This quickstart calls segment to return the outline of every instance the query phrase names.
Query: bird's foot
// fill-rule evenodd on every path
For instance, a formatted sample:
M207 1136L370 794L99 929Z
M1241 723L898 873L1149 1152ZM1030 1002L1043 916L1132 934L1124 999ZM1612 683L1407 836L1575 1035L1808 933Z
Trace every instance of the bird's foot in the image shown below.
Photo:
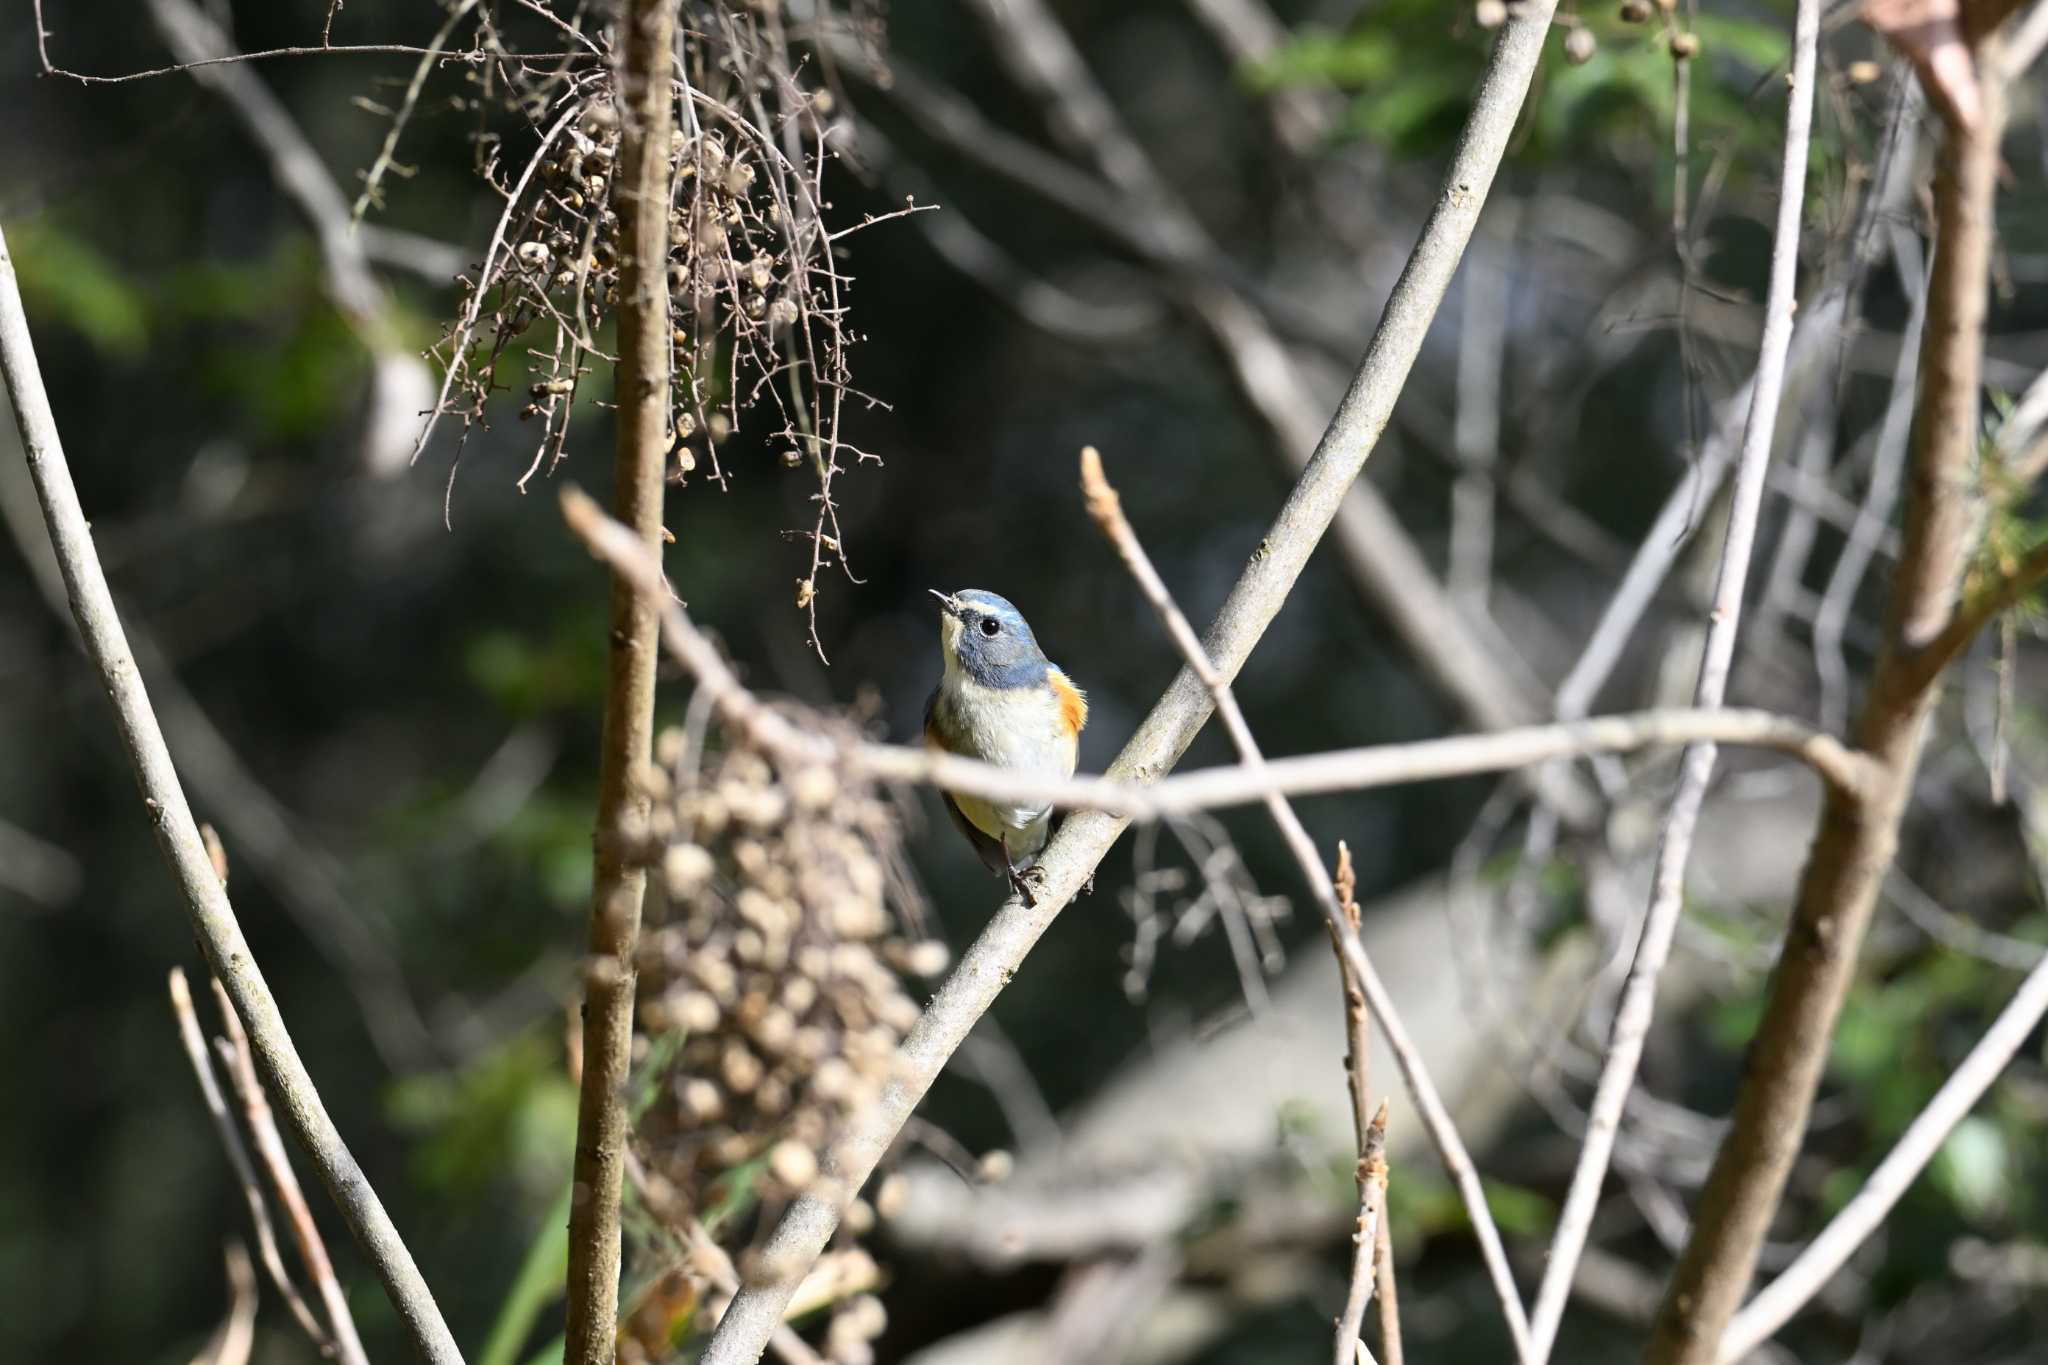
M1036 867L1020 871L1012 867L1008 872L1009 884L1027 906L1036 907L1038 900L1034 881L1042 878L1034 878L1033 874L1037 872Z

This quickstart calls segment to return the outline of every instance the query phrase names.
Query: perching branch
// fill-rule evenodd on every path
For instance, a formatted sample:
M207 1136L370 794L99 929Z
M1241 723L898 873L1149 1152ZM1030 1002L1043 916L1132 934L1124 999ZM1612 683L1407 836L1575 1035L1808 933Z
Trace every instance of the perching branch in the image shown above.
M1950 120L1935 180L1936 242L1927 311L1904 533L1884 639L1854 733L1858 746L1878 764L1879 781L1861 795L1830 789L1725 1136L1696 1204L1693 1231L1662 1302L1645 1356L1647 1365L1712 1365L1731 1316L1748 1288L1762 1243L1806 1131L1816 1088L1911 791L1940 683L1940 647L1972 614L1955 607L1976 536L1978 409L2004 96L1995 37L1977 43L1983 109L1967 127Z
M419 1357L433 1365L459 1365L461 1356L419 1271L363 1172L345 1145L299 1056L204 847L120 624L68 467L32 345L11 255L0 234L0 363L31 473L85 649L109 694L149 820L184 898L198 943L247 1030L265 1084L318 1169L362 1250L374 1267Z
M745 735L750 743L796 761L845 765L868 780L934 787L987 798L1101 813L1143 822L1263 801L1272 795L1316 795L1522 769L1559 759L1695 743L1729 744L1780 752L1806 763L1829 785L1862 792L1872 779L1869 759L1798 720L1755 709L1665 709L1413 742L1367 746L1175 774L1152 784L1110 776L1056 779L1000 768L975 759L907 746L870 743L843 745L802 728L746 689L712 643L665 590L658 562L634 535L570 484L561 493L564 519L596 556L660 602L663 646L705 693L723 721Z
M570 1219L564 1365L614 1365L623 1241L620 1216L629 1133L626 1099L645 870L629 858L628 831L645 822L650 803L634 776L651 755L659 622L655 601L623 574L612 574L607 681L602 732L577 1131ZM622 249L619 286L614 497L616 512L649 554L659 557L670 404L670 297L667 275L676 0L627 0L619 12L621 145L612 190Z
M1349 390L1269 534L1237 583L1204 641L1204 652L1226 680L1234 677L1282 605L1378 440L1472 231L1526 96L1549 27L1553 4L1534 0L1503 27L1450 166L1444 187ZM957 965L899 1051L897 1075L876 1112L842 1140L845 1162L832 1174L847 1189L863 1183L938 1073L1022 963L1029 950L1119 837L1126 822L1107 814L1081 813L1069 818L1039 861L1042 879L1036 904L1007 900ZM763 1279L744 1288L720 1323L700 1365L752 1365L782 1314L806 1265L823 1249L839 1219L834 1202L807 1195L792 1203L768 1241ZM1192 670L1183 669L1110 769L1110 776L1151 783L1171 768L1209 717L1211 700Z
M984 128L978 140L998 174L1013 175L1021 154L1034 167L1033 188L1072 207L1075 198L1096 208L1087 218L1143 258L1162 276L1165 289L1214 341L1245 404L1271 434L1271 445L1289 476L1300 476L1319 447L1318 399L1306 373L1235 277L1239 273L1133 137L1058 19L1041 0L973 0L998 56L1017 83L1037 98L1056 137L1094 165L1095 180L1015 139L992 139ZM1498 729L1536 719L1547 710L1528 679L1502 663L1513 653L1487 621L1464 619L1389 504L1369 482L1353 481L1334 509L1335 544L1363 597L1385 616L1421 669L1482 729ZM1542 797L1575 824L1589 825L1598 817L1591 793L1567 770L1548 769L1528 775ZM949 98L945 109L908 110L941 139L966 138L973 107ZM945 126L929 128L935 115Z
M1650 904L1611 1030L1582 1145L1537 1299L1532 1323L1533 1365L1546 1361L1563 1316L1578 1259L1588 1237L1654 1014L1657 989L1684 905L1685 876L1696 828L1717 758L1712 742L1688 746L1655 863ZM1820 0L1798 0L1779 197L1759 357L1695 694L1695 707L1711 711L1724 705L1790 349L1816 78Z

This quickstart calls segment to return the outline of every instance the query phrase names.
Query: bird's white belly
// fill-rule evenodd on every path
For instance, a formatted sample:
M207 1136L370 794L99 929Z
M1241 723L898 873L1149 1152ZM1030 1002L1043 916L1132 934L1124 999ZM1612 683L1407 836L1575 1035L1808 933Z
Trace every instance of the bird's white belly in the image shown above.
M1062 735L1058 701L1049 688L992 689L963 676L948 679L949 748L1005 768L1067 778L1073 772L1075 747L1072 739ZM1042 833L1050 808L1047 804L1017 805L989 802L972 796L955 796L955 802L970 822L993 837L1001 838L1005 831ZM1013 837L1010 845L1020 850L1032 846Z

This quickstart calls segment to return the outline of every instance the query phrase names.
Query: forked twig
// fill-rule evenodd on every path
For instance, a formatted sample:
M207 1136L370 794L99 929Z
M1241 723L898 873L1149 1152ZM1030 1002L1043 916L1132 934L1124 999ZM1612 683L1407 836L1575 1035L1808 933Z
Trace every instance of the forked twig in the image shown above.
M329 1324L335 1356L344 1365L367 1365L367 1358L326 1248L292 1167L270 1106L257 1076L249 1039L224 988L216 979L212 984L227 1036L214 1044L237 1095L257 1153L294 1236L302 1262L321 1299Z
M1285 796L1270 793L1264 803L1322 907L1345 966L1386 1037L1432 1141L1463 1201L1511 1336L1521 1356L1529 1355L1528 1322L1476 1168L1363 947L1358 934L1323 870L1311 839ZM1197 634L1175 603L1121 509L1120 499L1103 474L1098 452L1091 446L1081 451L1081 482L1089 513L1109 538L1191 669L1209 691L1217 712L1247 768L1263 768L1265 761L1226 679L1209 658Z
M248 1206L257 1237L260 1260L303 1331L325 1355L334 1351L334 1341L299 1293L284 1266L269 1209L246 1148L222 1094L182 967L169 972L168 987L181 1039L206 1104Z

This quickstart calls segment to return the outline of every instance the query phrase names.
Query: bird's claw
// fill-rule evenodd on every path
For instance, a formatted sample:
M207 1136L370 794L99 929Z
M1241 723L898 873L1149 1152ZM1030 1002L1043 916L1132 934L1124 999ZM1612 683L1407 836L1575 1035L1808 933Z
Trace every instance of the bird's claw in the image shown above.
M1009 880L1012 888L1027 906L1035 908L1038 903L1037 895L1032 883L1032 874L1038 870L1034 868L1021 871L1010 869Z

